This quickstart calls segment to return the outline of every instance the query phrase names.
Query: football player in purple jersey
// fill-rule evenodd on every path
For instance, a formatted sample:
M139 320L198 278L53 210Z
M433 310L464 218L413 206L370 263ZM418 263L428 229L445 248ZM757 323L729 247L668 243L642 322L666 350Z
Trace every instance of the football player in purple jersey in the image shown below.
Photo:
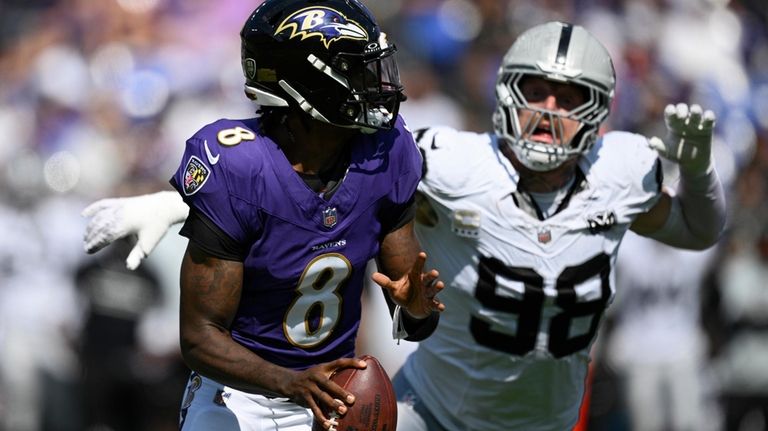
M266 0L248 18L241 33L245 94L260 107L255 119L221 119L203 127L187 140L184 155L171 183L190 210L180 234L190 239L181 266L180 338L182 354L192 373L179 416L183 430L237 429L309 430L314 416L330 428L333 414L344 414L355 397L328 379L332 372L343 367L364 367L366 363L354 359L355 342L361 318L361 297L369 260L376 258L379 271L372 278L386 291L397 336L416 341L433 331L444 306L434 297L443 286L435 269L424 272L425 257L414 234L414 194L421 175L422 157L397 108L404 97L394 57L395 49L367 9L356 0Z
M614 266L621 241L628 229L678 248L703 249L716 244L725 222L725 200L711 151L715 114L696 105L668 105L663 117L669 133L664 140L621 131L599 134L614 95L615 74L611 58L603 45L583 27L554 21L527 29L512 45L502 61L496 85L497 103L493 133L472 133L438 126L414 132L425 160L417 193L416 234L448 285L440 295L447 308L433 334L421 342L392 380L399 399L398 426L399 431L464 430L543 431L572 429L577 421L590 359L589 354L604 313L616 293ZM157 218L159 194L95 203L86 236L86 248L98 247L125 233L138 233L139 241L127 264L134 266L151 250L170 224L184 218L184 208L175 208ZM663 185L659 155L678 165L681 174L676 191Z

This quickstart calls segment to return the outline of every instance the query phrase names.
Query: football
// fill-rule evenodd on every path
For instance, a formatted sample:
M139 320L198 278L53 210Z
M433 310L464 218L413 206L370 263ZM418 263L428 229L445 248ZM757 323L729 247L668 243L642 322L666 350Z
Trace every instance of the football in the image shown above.
M347 368L338 371L331 376L331 380L355 395L355 403L349 407L346 414L336 419L337 424L330 429L334 431L395 431L397 419L397 407L395 394L390 379L382 365L374 356L364 355L359 358L367 362L367 368L363 369ZM322 422L315 419L313 423L313 431L323 431Z

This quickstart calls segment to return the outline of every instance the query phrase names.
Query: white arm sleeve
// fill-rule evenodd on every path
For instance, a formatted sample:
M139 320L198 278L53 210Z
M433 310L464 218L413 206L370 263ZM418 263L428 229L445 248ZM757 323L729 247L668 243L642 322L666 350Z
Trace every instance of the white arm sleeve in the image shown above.
M663 227L657 231L646 236L675 247L697 250L702 250L712 246L717 242L725 226L726 206L723 187L713 163L704 173L696 175L687 174L681 171L681 180L676 192L672 197L672 203L670 213Z

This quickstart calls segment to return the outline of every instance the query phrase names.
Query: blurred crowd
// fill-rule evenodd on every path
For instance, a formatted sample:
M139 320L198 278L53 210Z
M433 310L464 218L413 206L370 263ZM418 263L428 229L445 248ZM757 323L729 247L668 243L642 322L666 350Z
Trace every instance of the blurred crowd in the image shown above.
M0 5L0 245L0 431L71 430L173 430L187 370L179 358L177 318L178 274L184 243L173 231L136 272L124 266L130 239L90 256L82 252L83 208L93 200L166 189L188 137L204 125L221 117L242 118L253 115L254 107L243 95L238 32L258 0L1 0ZM441 124L474 131L491 131L495 75L502 56L519 32L550 19L583 24L609 48L617 70L617 94L607 128L664 136L662 113L666 104L679 101L699 103L717 114L715 152L719 172L727 187L729 219L726 233L716 248L700 253L672 251L631 236L622 247L617 301L595 346L587 428L597 430L768 430L768 17L766 0L365 0L398 48L398 59L408 98L400 110L412 128ZM381 355L392 373L407 352L382 346L374 332L388 329L387 315L370 313L359 348ZM677 174L670 169L664 181L674 186Z

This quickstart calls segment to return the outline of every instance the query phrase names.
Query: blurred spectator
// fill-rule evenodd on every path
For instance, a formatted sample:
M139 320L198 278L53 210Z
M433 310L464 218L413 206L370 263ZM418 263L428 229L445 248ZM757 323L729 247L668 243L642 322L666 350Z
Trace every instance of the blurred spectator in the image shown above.
M32 187L23 190L7 184L0 194L0 225L3 229L0 244L0 429L11 431L22 430L77 430L76 417L78 406L70 394L76 389L78 364L75 349L80 322L80 309L70 274L74 264L82 261L80 240L84 223L76 214L82 203L38 195L38 200L30 199Z
M406 90L407 100L401 104L400 113L407 121L408 126L412 130L435 125L445 125L462 130L464 126L464 116L461 105L442 91L440 81L432 66L416 58L399 61L399 66L401 78Z
M735 185L734 198L731 207L732 228L725 248L726 252L717 266L712 270L714 274L705 304L706 324L712 343L713 367L720 388L725 430L759 430L768 429L768 370L764 365L768 360L768 277L768 189L768 136L763 128L741 169Z
M768 249L768 224L764 224L758 236L741 244L735 244L736 249L726 257L719 270L715 281L720 307L710 315L719 325L719 334L714 367L720 386L725 419L724 430L768 430L768 347Z
M705 401L708 386L705 380L706 338L700 322L700 308L702 283L715 257L715 248L700 252L676 249L629 232L623 240L617 263L617 299L610 309L611 330L605 340L607 347L607 358L623 382L624 394L632 431L692 430L710 429Z
M108 429L120 431L159 429L150 425L160 414L150 407L164 402L161 398L166 391L157 392L149 390L151 381L162 381L174 363L167 363L144 352L138 340L138 329L140 321L149 310L160 302L161 287L155 274L143 266L134 271L127 270L123 260L132 247L131 241L121 240L112 245L94 260L79 268L75 274L76 283L86 304L86 310L80 339L80 358L83 371L81 390L83 397L82 406L84 429Z

